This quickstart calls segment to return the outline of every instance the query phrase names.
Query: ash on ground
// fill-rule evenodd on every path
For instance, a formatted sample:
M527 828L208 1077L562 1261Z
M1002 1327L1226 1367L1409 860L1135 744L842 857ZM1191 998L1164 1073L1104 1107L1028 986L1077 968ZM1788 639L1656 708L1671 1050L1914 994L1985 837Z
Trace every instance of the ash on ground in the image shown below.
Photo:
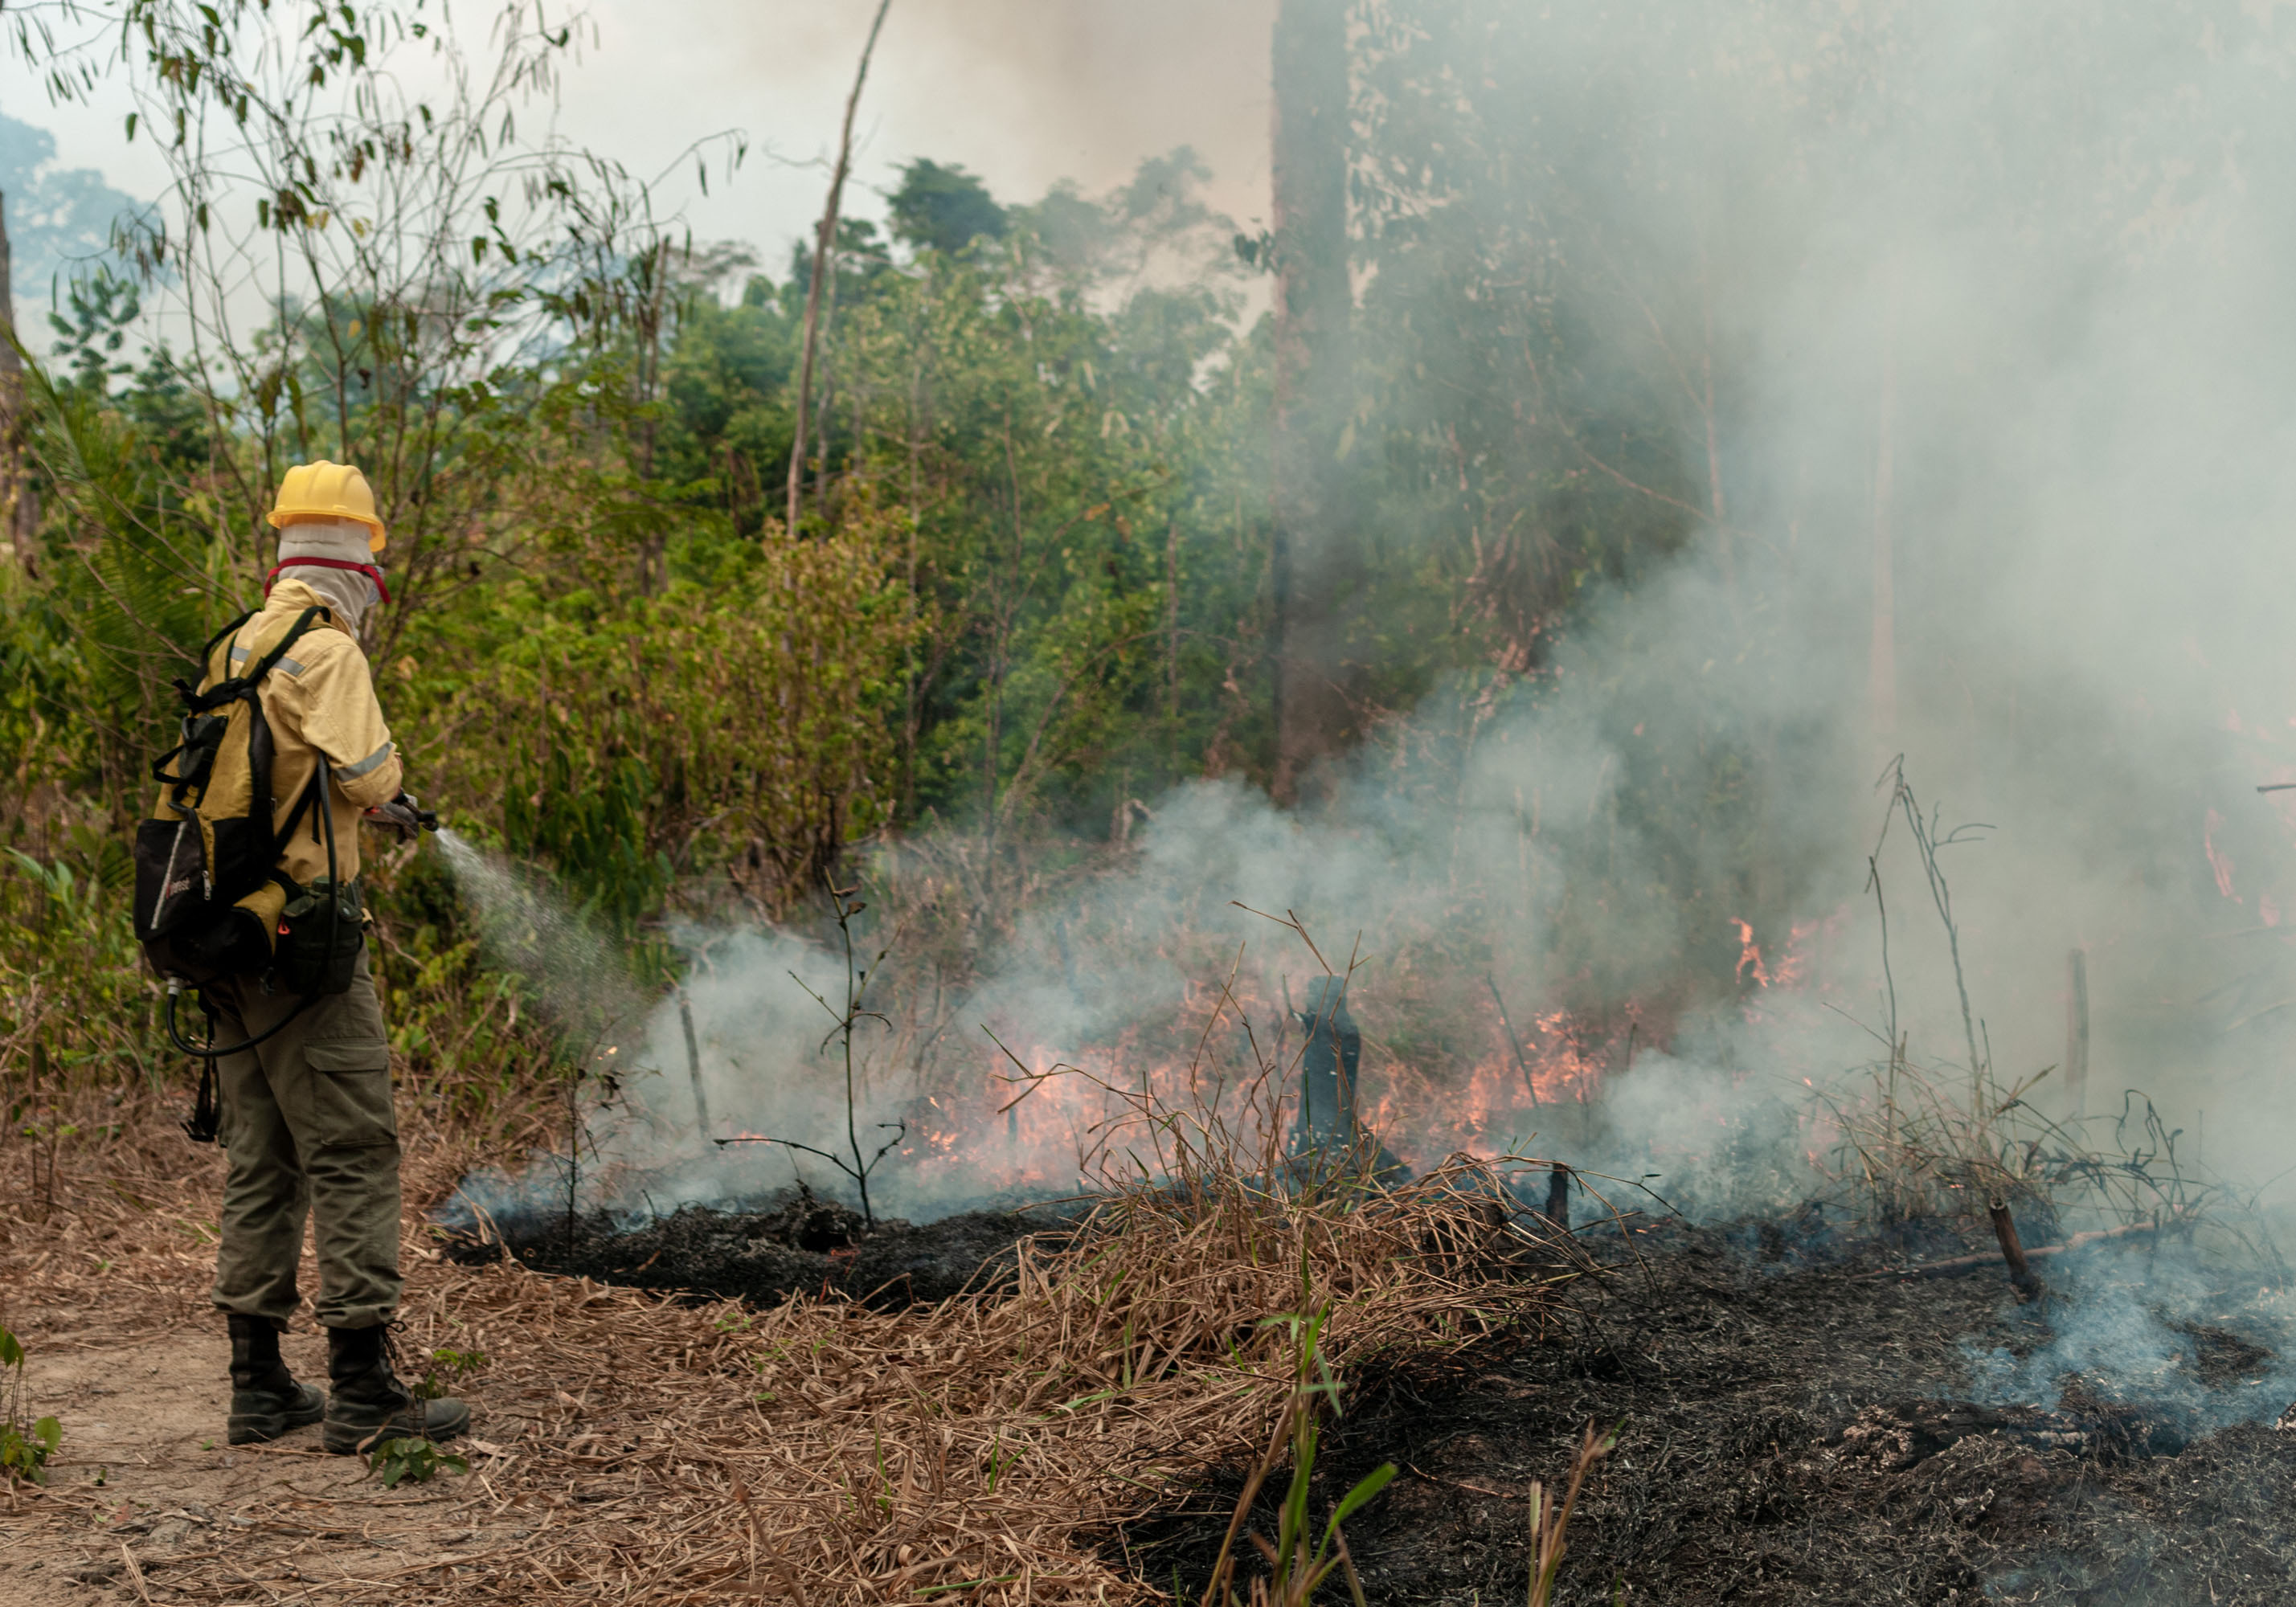
M771 1305L800 1294L842 1293L883 1309L942 1300L970 1289L992 1288L1010 1279L1020 1239L1064 1232L1064 1218L1055 1209L966 1211L922 1225L883 1218L869 1227L860 1212L819 1197L801 1185L763 1201L727 1209L693 1205L633 1227L605 1212L522 1214L494 1219L480 1231L446 1230L448 1257L469 1265L510 1257L537 1270L640 1288Z
M1348 1545L1369 1600L1447 1605L1521 1599L1527 1584L1530 1482L1561 1491L1579 1433L1619 1428L1618 1449L1590 1478L1570 1531L1558 1607L1641 1603L2062 1604L2066 1607L2259 1607L2296 1600L2296 1434L2274 1428L2296 1384L2296 1305L2274 1277L2202 1268L2177 1242L2099 1250L2049 1262L2050 1297L2021 1303L1997 1264L1973 1275L1917 1281L1889 1275L1904 1247L1845 1240L1810 1256L1791 1221L1782 1234L1660 1226L1617 1247L1615 1276L1580 1283L1571 1308L1542 1337L1353 1380L1353 1400L1323 1445L1310 1504L1317 1515L1384 1462L1398 1475L1347 1528ZM1111 1542L1140 1576L1191 1600L1201 1592L1245 1476L1241 1467L1197 1484L1184 1503ZM1260 1500L1254 1527L1272 1536L1286 1477L1279 1471Z

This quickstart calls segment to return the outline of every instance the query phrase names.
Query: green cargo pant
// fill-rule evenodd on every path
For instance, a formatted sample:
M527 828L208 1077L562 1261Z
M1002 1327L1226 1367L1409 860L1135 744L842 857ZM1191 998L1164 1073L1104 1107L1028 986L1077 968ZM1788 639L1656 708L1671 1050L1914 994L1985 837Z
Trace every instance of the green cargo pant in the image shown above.
M383 1020L364 952L348 992L318 999L263 1044L218 1062L227 1169L213 1304L226 1312L263 1317L283 1328L299 1306L298 1271L307 1212L314 1217L321 1288L314 1309L322 1326L359 1329L392 1319L399 1300L400 1160ZM209 988L219 1040L238 1043L278 1023L299 1002L294 994L265 995L256 979L241 979Z

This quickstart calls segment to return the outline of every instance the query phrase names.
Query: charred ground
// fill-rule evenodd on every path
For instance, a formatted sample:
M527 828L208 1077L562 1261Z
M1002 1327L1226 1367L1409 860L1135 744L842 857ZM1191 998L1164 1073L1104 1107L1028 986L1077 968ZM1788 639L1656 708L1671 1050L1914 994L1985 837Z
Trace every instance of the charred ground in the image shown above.
M744 1209L690 1206L633 1227L603 1212L528 1214L490 1221L481 1232L452 1234L447 1253L463 1264L484 1264L509 1254L536 1270L634 1287L770 1305L796 1295L839 1291L882 1309L945 1300L971 1286L994 1283L1011 1264L1014 1243L1024 1235L1058 1231L1062 1219L1049 1211L972 1210L921 1225L890 1218L865 1224L862 1214L799 1186Z
M1349 1413L1327 1436L1316 1482L1319 1507L1384 1461L1400 1474L1349 1529L1349 1546L1372 1602L1469 1603L1505 1600L1525 1588L1529 1484L1562 1479L1583 1427L1620 1425L1618 1449L1591 1480L1573 1525L1562 1602L2265 1604L2296 1591L2296 1434L2275 1430L2296 1353L2296 1315L2259 1271L2204 1270L2185 1241L2130 1240L2050 1261L2045 1297L2020 1301L1997 1265L1956 1277L1907 1278L1901 1269L1985 1247L1936 1230L1889 1242L1831 1236L1806 1212L1791 1220L1706 1230L1670 1223L1593 1241L1610 1275L1581 1281L1542 1335L1357 1377ZM1021 1235L1061 1229L1057 1214L978 1210L931 1224L877 1223L800 1189L747 1211L689 1208L631 1229L597 1215L496 1223L494 1242L459 1242L455 1259L482 1261L509 1252L534 1269L763 1304L835 1289L881 1308L935 1300L997 1280ZM1185 1601L1200 1594L1246 1475L1241 1466L1201 1482L1188 1503L1111 1539L1128 1568ZM2057 1367L2065 1335L2094 1327L2098 1312L2120 1313L2154 1341L2143 1356L2090 1350Z
M1357 1402L1326 1440L1316 1483L1317 1510L1384 1461L1399 1477L1349 1529L1349 1546L1372 1602L1466 1603L1518 1599L1527 1585L1529 1484L1562 1479L1583 1427L1622 1425L1616 1453L1592 1478L1572 1528L1560 1602L1810 1603L2259 1603L2284 1602L2296 1587L2296 1434L2275 1431L2276 1375L2292 1339L2283 1308L2254 1278L2218 1278L2203 1322L2151 1308L2145 1316L2183 1339L2150 1383L2069 1374L2030 1400L2008 1399L1988 1369L2040 1355L2094 1303L2127 1301L2180 1246L2102 1250L2055 1269L2048 1299L2021 1305L1998 1274L1918 1282L1876 1275L1900 1253L1874 1245L1797 1266L1778 1235L1657 1228L1620 1247L1614 1278L1582 1285L1566 1318L1538 1341L1359 1382ZM1240 1469L1203 1486L1190 1510L1136 1527L1119 1542L1132 1568L1186 1600L1200 1593L1243 1480Z

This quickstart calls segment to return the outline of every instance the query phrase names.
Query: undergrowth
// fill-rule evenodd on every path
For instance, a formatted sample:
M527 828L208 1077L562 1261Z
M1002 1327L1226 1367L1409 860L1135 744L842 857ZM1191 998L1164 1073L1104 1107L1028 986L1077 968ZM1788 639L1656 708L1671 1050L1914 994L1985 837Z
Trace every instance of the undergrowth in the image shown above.
M0 1479L39 1484L47 1483L47 1464L60 1446L62 1435L58 1419L52 1414L31 1420L24 1403L24 1348L14 1332L0 1325L0 1374L5 1375L4 1394L0 1394Z

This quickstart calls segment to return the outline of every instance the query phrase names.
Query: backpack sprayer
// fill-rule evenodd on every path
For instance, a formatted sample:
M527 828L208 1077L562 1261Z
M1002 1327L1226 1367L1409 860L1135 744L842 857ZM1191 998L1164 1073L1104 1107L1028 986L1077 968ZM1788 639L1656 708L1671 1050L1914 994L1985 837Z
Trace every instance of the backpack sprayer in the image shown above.
M166 972L165 1026L175 1046L201 1062L201 1079L193 1114L181 1124L194 1142L214 1143L220 1131L220 1110L214 1063L218 1059L255 1047L285 1028L318 998L348 990L364 940L363 909L356 887L339 884L332 811L325 806L331 772L324 758L320 756L308 797L327 849L328 881L288 901L278 913L273 972L300 999L278 1023L237 1045L215 1045L211 1010L205 1045L194 1045L181 1032L176 1015L178 998L189 982L175 970ZM421 831L439 832L438 812L422 808L414 795L401 792L397 798L362 811L364 820L411 837Z

